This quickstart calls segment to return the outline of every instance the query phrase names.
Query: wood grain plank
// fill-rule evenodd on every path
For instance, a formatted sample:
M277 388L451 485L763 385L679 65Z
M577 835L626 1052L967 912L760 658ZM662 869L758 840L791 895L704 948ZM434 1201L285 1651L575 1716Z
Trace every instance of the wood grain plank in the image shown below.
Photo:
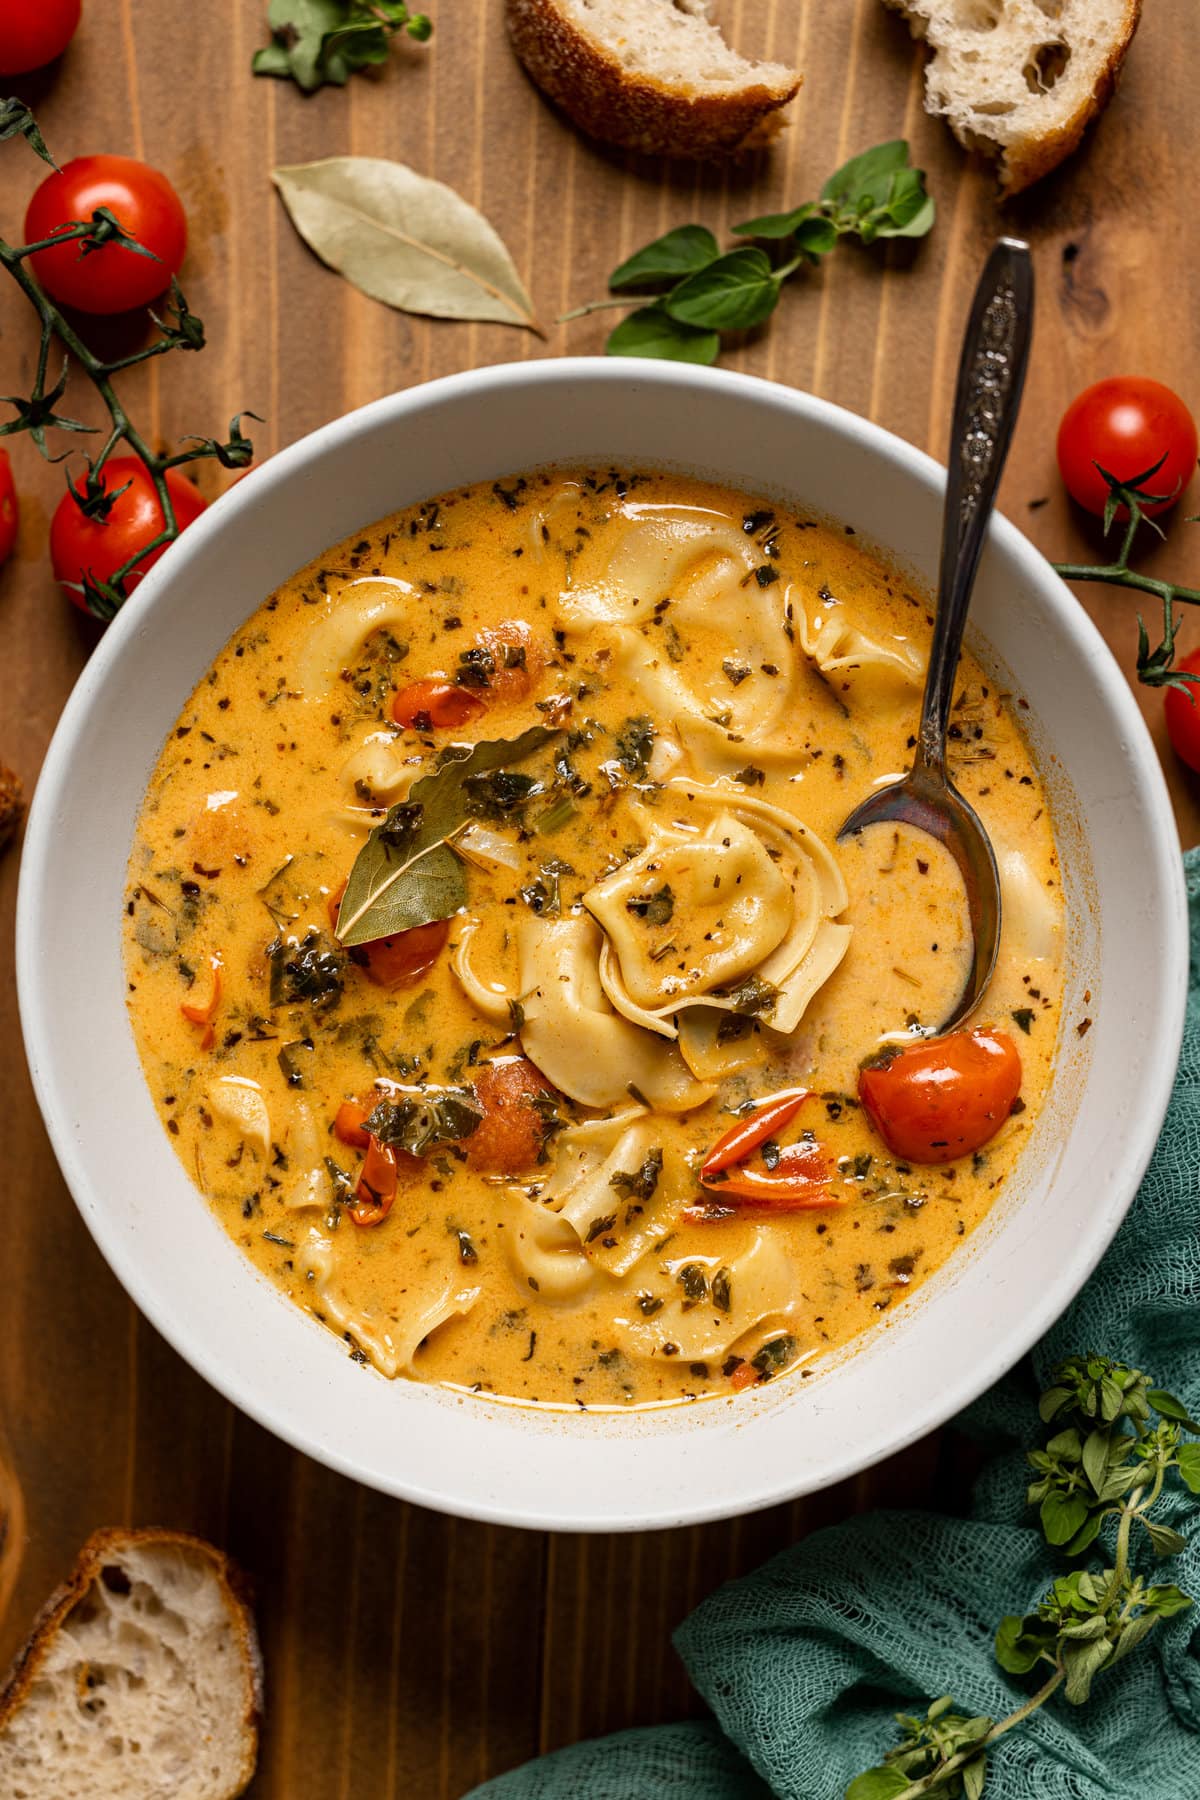
M523 357L600 351L616 313L559 325L561 311L603 295L608 272L637 245L675 224L702 218L724 237L736 219L811 197L840 158L888 135L908 135L942 208L937 231L922 245L838 254L791 286L770 326L734 348L727 365L819 391L941 455L962 318L980 260L998 229L1027 233L1033 244L1041 297L1033 369L1002 502L1043 550L1073 557L1096 547L1094 529L1061 498L1052 453L1057 419L1075 390L1119 366L1142 370L1200 397L1200 356L1189 314L1200 254L1178 231L1176 167L1195 134L1187 64L1176 48L1190 20L1186 0L1160 0L1144 22L1122 91L1083 156L1013 207L997 208L988 178L921 109L922 53L876 0L726 0L730 32L745 50L797 61L807 75L790 127L774 150L728 170L656 163L583 140L539 97L509 54L496 0L442 4L431 49L401 48L384 74L306 99L287 85L249 79L248 56L263 34L259 6L148 7L131 0L89 0L78 38L59 68L21 83L61 157L96 147L145 156L167 171L185 199L193 229L184 286L210 332L204 355L127 376L129 401L165 440L219 428L241 406L267 415L254 436L271 452L347 408L437 374ZM11 939L17 858L0 862L0 1102L7 1150L0 1320L0 1426L28 1508L12 1605L0 1618L0 1657L92 1527L125 1519L186 1525L228 1545L257 1579L271 1706L254 1800L455 1799L487 1774L579 1737L696 1709L669 1633L707 1591L865 1504L920 1505L961 1490L972 1463L949 1439L929 1440L851 1484L737 1522L638 1537L553 1538L455 1522L375 1496L297 1456L228 1407L139 1319L98 1256L64 1189L34 1107L15 1016ZM457 186L489 215L512 250L548 335L408 318L356 295L312 259L281 212L267 178L270 167L348 152L393 156ZM25 511L18 555L0 577L0 754L33 779L64 698L98 634L55 595L43 548L63 477L19 442L12 449ZM7 389L29 381L34 343L16 295L0 291L0 359ZM1134 607L1122 596L1092 589L1080 597L1127 671L1133 659ZM1146 563L1200 582L1200 541L1180 524ZM1164 754L1185 837L1200 840L1200 789ZM3 213L19 214L41 171L9 148ZM1164 752L1158 697L1137 695ZM200 485L214 495L228 478L206 466Z

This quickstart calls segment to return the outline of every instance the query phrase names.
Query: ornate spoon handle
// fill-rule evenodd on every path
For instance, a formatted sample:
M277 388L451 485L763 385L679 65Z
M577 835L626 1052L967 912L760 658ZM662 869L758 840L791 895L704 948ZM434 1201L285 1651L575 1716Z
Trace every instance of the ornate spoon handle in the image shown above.
M942 773L950 708L972 584L1016 420L1026 371L1033 319L1033 268L1027 243L1001 237L988 258L972 303L959 370L952 427L937 606L919 733L919 761Z

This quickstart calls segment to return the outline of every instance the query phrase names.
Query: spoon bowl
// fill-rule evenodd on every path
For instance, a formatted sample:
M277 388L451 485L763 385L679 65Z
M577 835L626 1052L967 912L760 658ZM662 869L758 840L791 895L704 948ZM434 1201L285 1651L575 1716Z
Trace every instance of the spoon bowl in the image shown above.
M964 337L955 398L936 611L915 756L909 775L872 793L851 812L837 833L839 842L871 825L887 823L912 825L945 845L963 877L973 944L968 978L951 1012L936 1029L937 1036L953 1030L976 1009L990 981L999 948L1002 902L998 869L990 841L979 816L955 788L946 771L946 742L954 684L976 571L1019 408L1032 332L1033 278L1029 246L1018 240L1001 238L993 248L976 289Z

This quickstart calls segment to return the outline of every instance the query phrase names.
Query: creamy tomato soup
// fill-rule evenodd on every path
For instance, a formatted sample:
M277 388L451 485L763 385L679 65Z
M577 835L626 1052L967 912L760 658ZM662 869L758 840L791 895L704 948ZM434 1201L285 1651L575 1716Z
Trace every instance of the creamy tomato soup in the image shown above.
M1044 790L1019 726L1019 701L964 655L952 717L951 773L993 835L1007 906L998 969L972 1031L929 1042L963 985L970 949L960 876L924 835L878 826L839 846L838 824L867 792L909 764L931 624L928 602L841 532L782 507L674 475L540 472L452 493L386 520L331 550L271 595L222 651L184 707L151 779L130 862L126 925L129 1009L148 1084L183 1164L227 1231L263 1272L377 1370L542 1404L651 1405L741 1390L799 1368L879 1322L934 1272L982 1220L1020 1155L1050 1080L1062 987L1060 883Z

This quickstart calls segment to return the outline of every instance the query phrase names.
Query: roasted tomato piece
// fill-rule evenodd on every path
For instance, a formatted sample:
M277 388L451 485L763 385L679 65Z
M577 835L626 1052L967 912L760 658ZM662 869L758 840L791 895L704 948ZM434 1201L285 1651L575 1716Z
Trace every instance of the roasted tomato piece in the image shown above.
M484 1112L480 1126L461 1143L469 1164L483 1173L518 1174L536 1165L546 1137L546 1101L553 1101L556 1092L528 1059L516 1055L497 1059L483 1065L474 1072L472 1083L475 1099Z
M413 682L397 693L392 703L392 716L396 723L409 730L426 731L459 727L481 716L485 710L485 702L476 692L440 678L430 678Z
M449 936L450 924L449 920L438 920L368 944L354 947L349 952L352 960L362 968L371 981L385 988L403 987L415 983L435 962Z
M858 1093L877 1131L893 1154L909 1162L932 1164L949 1162L978 1150L1001 1129L1018 1097L1022 1078L1020 1057L1012 1038L999 1030L984 1028L958 1032L902 1050L885 1062L860 1070Z

